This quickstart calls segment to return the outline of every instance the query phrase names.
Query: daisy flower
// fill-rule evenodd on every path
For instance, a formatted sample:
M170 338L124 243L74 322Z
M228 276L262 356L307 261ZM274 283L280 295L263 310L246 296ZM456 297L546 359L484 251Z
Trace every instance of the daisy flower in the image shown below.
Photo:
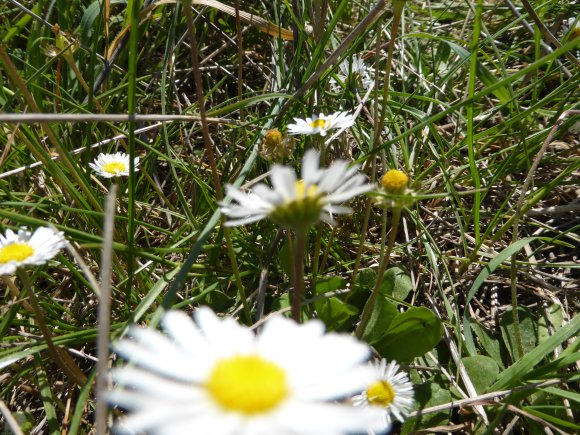
M339 64L340 73L335 74L343 83L348 84L349 80L357 84L360 79L364 91L373 86L374 82L369 69L360 55L354 55L351 60L347 59ZM330 80L330 87L333 92L338 92L342 90L337 81L332 77Z
M358 166L348 166L348 162L340 160L336 161L327 169L319 169L319 152L310 149L304 154L301 171L301 178L297 179L294 170L286 166L274 165L271 170L270 178L272 183L272 189L261 183L256 185L248 194L231 185L226 185L226 192L238 203L233 205L222 204L221 212L232 219L225 225L234 226L248 224L269 217L280 226L303 231L320 220L334 225L333 214L350 213L350 208L337 205L373 188L365 182L366 177L358 172Z
M8 228L4 236L0 234L0 276L14 273L20 267L27 265L42 265L55 256L65 246L65 240L62 232L56 232L47 227L39 227L33 234L25 229L19 229L17 234Z
M118 152L114 154L108 154L100 153L93 163L89 163L89 166L99 175L103 177L108 178L123 176L129 176L130 166L129 154ZM135 157L134 160L135 171L138 171L139 157Z
M354 125L355 117L351 114L347 112L336 112L333 114L327 115L321 114L306 118L306 120L298 118L294 118L296 124L289 124L287 127L289 133L293 135L302 134L310 135L319 134L322 136L326 136L327 132L332 129L344 129Z
M208 308L201 308L194 314L197 325L185 314L178 311L168 311L161 320L167 336L151 329L134 328L129 331L133 340L125 339L115 344L113 349L129 360L129 365L112 370L116 387L108 395L108 401L129 411L129 415L121 419L116 427L121 433L244 435L312 435L367 431L382 426L382 410L371 408L359 408L330 401L342 398L372 381L374 373L370 366L361 363L370 355L368 346L345 334L325 333L323 324L316 320L300 325L280 316L271 318L257 335L231 318L220 319Z
M383 431L387 431L391 424L393 416L402 423L406 415L411 412L414 404L414 395L413 386L408 377L407 373L399 370L399 366L395 361L391 361L387 366L386 360L382 359L379 363L371 364L375 371L375 380L369 384L365 391L361 394L353 397L353 404L356 406L369 407L383 410ZM374 433L374 431L369 431L369 433Z

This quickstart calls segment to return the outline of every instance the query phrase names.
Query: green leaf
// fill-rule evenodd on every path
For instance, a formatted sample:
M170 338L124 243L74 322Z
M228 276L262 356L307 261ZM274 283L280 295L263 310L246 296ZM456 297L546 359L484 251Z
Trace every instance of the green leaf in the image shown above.
M37 381L47 420L50 433L55 434L59 433L58 419L54 403L55 402L53 396L47 376L44 368L42 360L38 354L35 355Z
M414 358L422 355L434 348L441 339L443 335L443 326L441 321L437 318L433 312L424 307L412 307L407 311L396 316L391 323L389 328L383 339L375 346L378 352L384 357L401 362L409 362Z
M389 295L398 300L405 300L413 287L410 277L401 269L397 267L394 267L387 270L384 275L381 287L381 293Z
M543 412L537 410L532 407L523 407L522 409L527 412L540 418L546 421L559 426L575 430L576 431L580 431L580 425L564 420Z
M543 315L540 318L538 322L538 338L540 343L543 342L549 338L551 334L550 331L554 332L562 327L563 319L562 306L559 304L552 304L545 310Z
M558 346L572 336L577 335L580 328L580 315L576 315L568 324L564 326L544 342L539 344L536 348L531 351L500 374L498 380L486 390L489 392L512 387L520 383L521 379L533 369L542 359L546 355L554 350Z
M422 409L434 406L448 403L452 401L452 396L448 388L442 388L433 378L425 382L414 387L416 407ZM443 411L437 413L417 416L406 420L400 433L405 434L413 433L420 428L425 428L442 425L449 421L450 415L450 411Z
M371 313L369 320L361 337L363 341L373 345L382 339L387 333L392 321L399 313L395 304L394 304L381 295L379 295Z
M522 307L518 307L518 315L520 326L520 330L524 354L528 353L536 347L538 343L538 325L537 320L533 314L528 310ZM500 319L500 328L504 342L511 356L514 361L518 359L518 352L513 323L513 314L511 310L504 312Z
M481 355L477 355L475 356L470 356L462 358L462 361L471 380L478 394L482 394L488 386L492 384L497 378L500 370L498 365L495 360L489 357Z
M314 290L315 294L321 294L338 290L346 288L347 281L343 277L334 276L332 277L319 277L316 282Z
M506 248L490 261L482 270L475 280L467 296L463 318L463 324L466 348L470 355L476 355L477 353L472 335L470 317L468 308L467 308L472 299L476 294L480 287L486 280L489 275L504 261L520 250L526 245L536 238L527 238L519 240Z
M472 326L475 333L484 349L487 353L487 355L493 358L500 368L504 368L502 353L506 354L500 343L500 337L493 336L492 332L487 329L478 323L474 323Z
M370 268L364 268L359 271L355 283L355 288L359 288L364 289L369 291L372 289L377 278L377 273L374 269Z
M315 302L315 307L319 317L327 326L328 330L335 330L348 321L350 318L358 313L358 309L351 305L345 303L336 297L332 297Z

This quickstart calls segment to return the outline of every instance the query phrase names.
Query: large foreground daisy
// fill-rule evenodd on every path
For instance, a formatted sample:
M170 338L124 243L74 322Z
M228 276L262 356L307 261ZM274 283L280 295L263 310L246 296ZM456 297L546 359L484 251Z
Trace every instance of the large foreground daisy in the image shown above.
M341 434L379 429L382 424L381 409L359 408L331 402L363 388L373 379L373 370L362 362L369 356L369 347L350 336L331 333L325 334L322 322L314 321L301 325L282 317L275 317L268 321L257 335L231 318L219 319L209 308L202 308L195 313L196 325L183 312L169 311L162 320L167 336L151 329L133 328L130 333L134 340L119 341L113 348L130 361L130 365L115 369L112 374L117 387L108 395L109 402L132 412L115 426L120 432L153 434L258 435Z
M128 154L120 152L113 154L100 153L93 163L89 163L89 166L99 175L106 178L110 178L124 176L129 176L130 172L130 159ZM138 171L139 157L134 157L134 163L135 171Z
M366 177L358 172L358 166L349 166L348 162L340 160L335 162L327 169L319 169L319 152L309 149L304 156L301 171L301 178L297 179L294 170L286 166L274 165L271 170L272 189L263 184L257 184L248 194L231 185L226 186L227 193L238 203L231 205L222 204L220 211L231 219L226 225L231 226L248 224L269 217L280 226L303 231L320 220L334 224L333 214L351 213L351 208L338 205L360 194L372 190L372 186L366 183Z
M392 415L402 423L406 415L412 410L414 402L414 395L413 386L408 377L407 373L399 370L399 366L395 361L391 361L387 366L386 360L382 359L379 363L371 364L375 371L375 378L361 394L353 397L353 404L356 406L369 407L383 410L383 430L387 430L390 426L392 421ZM372 429L369 433L375 433Z
M65 246L65 240L61 232L56 232L47 227L39 227L33 234L25 229L19 229L17 234L8 228L5 235L0 235L0 275L12 274L20 267L28 265L40 265L45 263L54 257Z
M322 136L326 136L327 132L332 129L342 129L350 127L354 124L355 119L353 115L347 112L337 112L327 115L321 113L305 119L294 118L295 124L289 124L287 127L289 133L293 135L302 134L310 135L319 134Z

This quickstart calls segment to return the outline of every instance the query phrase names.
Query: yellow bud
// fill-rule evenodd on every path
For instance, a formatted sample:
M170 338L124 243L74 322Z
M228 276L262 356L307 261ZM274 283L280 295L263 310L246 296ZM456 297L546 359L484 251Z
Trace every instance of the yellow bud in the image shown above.
M290 137L286 137L276 128L267 131L262 141L260 148L260 154L264 159L269 160L278 161L288 157L292 154L295 144L295 140Z
M409 182L409 178L406 174L399 170L391 169L382 177L381 182L383 188L389 193L397 194L398 193L403 193L407 187Z

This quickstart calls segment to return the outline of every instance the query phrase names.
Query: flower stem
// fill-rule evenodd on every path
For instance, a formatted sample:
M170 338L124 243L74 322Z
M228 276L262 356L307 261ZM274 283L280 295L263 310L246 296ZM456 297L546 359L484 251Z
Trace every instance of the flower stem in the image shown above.
M293 283L291 297L291 305L292 317L297 323L301 323L301 306L302 296L304 292L304 254L306 242L306 233L303 231L297 231L295 235L295 242L293 252L294 259L293 272Z
M361 338L374 307L383 281L384 274L390 262L390 257L394 244L400 220L401 209L398 206L393 209L393 215L391 223L391 229L387 246L387 250L379 267L376 282L371 294L364 307L360 322L356 329L355 334L357 338Z
M55 362L71 380L75 382L77 385L82 386L86 383L87 379L75 362L65 351L55 346L49 329L44 321L44 314L33 291L28 275L24 270L20 269L16 272L29 296L29 302L35 315L35 319L46 342L48 350Z

